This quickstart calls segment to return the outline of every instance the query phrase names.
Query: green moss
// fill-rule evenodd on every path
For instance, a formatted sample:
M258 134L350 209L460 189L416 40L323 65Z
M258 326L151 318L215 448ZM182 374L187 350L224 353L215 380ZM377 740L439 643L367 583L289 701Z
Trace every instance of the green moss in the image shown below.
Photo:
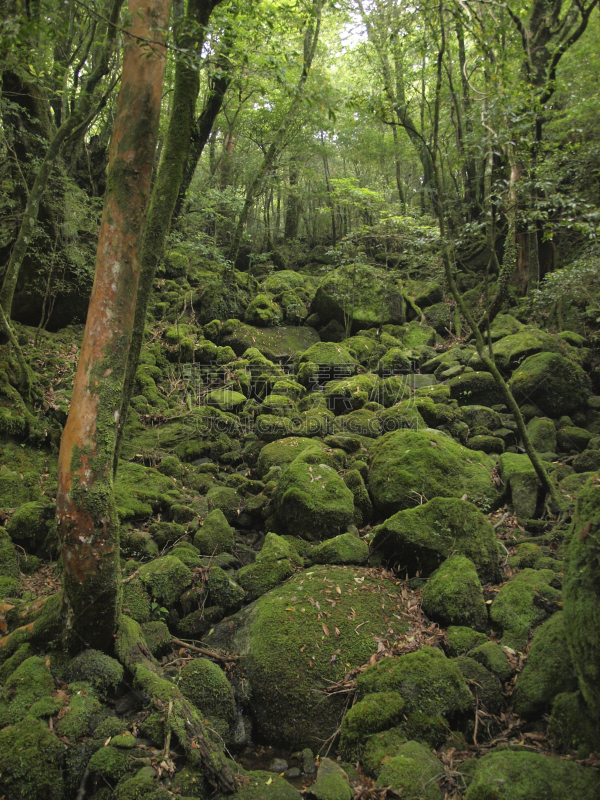
M154 598L163 602L167 607L174 604L182 593L192 583L192 572L180 560L173 556L165 556L142 566L139 575L142 582Z
M233 616L223 627L233 626L234 634L225 647L242 655L242 664L252 688L251 708L256 724L256 735L267 741L278 741L282 746L296 749L307 746L322 745L336 730L344 708L344 698L339 696L323 696L319 690L344 676L347 670L366 663L377 647L374 637L389 632L390 623L385 621L391 605L402 607L403 602L394 583L383 578L374 579L365 569L347 567L316 566L295 575L285 584L258 599L255 604L239 613L239 624ZM391 625L393 630L402 632L405 628L404 622L394 619ZM385 590L386 601L382 603L382 586ZM210 647L210 636L204 640Z
M557 441L554 423L549 418L535 417L527 423L527 429L533 446L541 453L556 452Z
M240 392L228 388L216 390L208 394L205 401L207 405L216 407L223 411L239 411L246 401L246 397Z
M150 595L145 590L141 581L137 578L123 585L123 590L122 603L123 613L126 614L138 623L145 623L150 619L151 607Z
M168 545L172 545L184 536L186 532L185 527L179 523L161 521L153 523L149 526L148 531L160 549Z
M328 407L337 414L345 413L362 407L369 399L372 392L378 384L377 376L369 374L362 374L339 380L333 380L326 383L324 390L324 396L328 402Z
M371 549L381 554L387 563L400 566L411 578L419 572L422 577L429 577L452 552L464 555L473 562L481 579L487 581L499 579L498 556L498 546L494 531L487 517L472 504L461 499L439 497L410 509L400 511L376 528Z
M309 788L307 793L311 800L351 800L354 796L354 790L350 787L348 776L340 765L328 758L323 758L320 763L317 775L317 780Z
M401 720L404 707L404 702L401 696L394 692L377 692L368 695L352 707L345 715L342 721L339 749L343 758L351 762L360 760L366 739L369 735L392 728Z
M161 475L157 470L133 463L120 463L115 484L115 499L120 520L144 518L160 511L168 511L172 505L181 499L181 493L174 488L173 482L169 477Z
M597 635L600 624L600 483L594 475L586 484L578 499L577 507L567 539L565 563L564 596L565 627L574 667L582 694L588 705L593 719L600 722L600 642Z
M399 726L383 732L370 735L366 741L361 758L361 765L363 772L372 778L377 778L381 770L384 763L390 758L396 755L401 745L407 741L406 736Z
M217 566L211 567L208 579L208 588L212 604L220 606L226 609L233 609L240 606L244 599L244 592L242 588L230 578L224 570Z
M283 537L269 531L266 535L261 549L256 558L256 563L277 561L284 559L291 561L295 566L302 566L303 562L297 551L295 546L288 540L293 537ZM303 540L295 540L299 542Z
M526 647L530 631L546 617L545 603L559 602L561 598L560 592L549 585L555 576L551 570L537 570L525 569L513 577L497 594L491 606L490 612L491 620L503 629L502 644L522 652Z
M559 693L554 699L548 725L548 733L552 739L558 752L576 751L577 758L584 759L589 757L590 753L600 751L600 730L597 724L590 716L584 700L579 692Z
M287 559L275 561L268 560L253 563L239 570L237 574L237 579L239 583L245 591L250 599L255 599L263 595L280 584L293 574L293 565L291 561Z
M0 686L4 685L10 676L21 663L34 654L30 644L25 641L17 646L15 650L1 663L0 670ZM4 651L1 655L5 655Z
M135 776L126 780L117 787L115 794L115 800L156 800L165 796L164 792L159 790L156 773L152 770L152 775L146 773L145 768Z
M447 651L450 656L458 656L466 654L471 650L487 641L487 636L468 627L456 626L449 626L446 631Z
M461 497L466 494L471 501L487 510L498 502L498 495L490 477L494 463L490 457L483 454L474 454L443 434L428 430L419 431L404 430L384 435L372 446L372 462L369 477L369 490L379 513L388 516L402 509L418 505L422 497L428 500L438 497Z
M367 543L356 535L352 533L348 532L332 538L312 548L309 554L310 559L315 563L324 564L364 564L369 556L369 547Z
M306 350L300 358L300 363L311 363L316 364L319 369L320 378L320 382L324 382L323 378L330 379L334 376L338 378L351 375L355 372L356 363L355 361L344 345L338 344L331 342L318 342Z
M246 323L260 327L274 327L278 325L282 322L283 314L281 307L268 295L260 292L249 304L246 310L244 319Z
M264 771L253 771L245 773L235 796L237 800L301 800L301 796L297 790L283 778L270 772ZM223 800L231 795L218 795L219 800Z
M490 715L499 715L504 705L504 697L499 679L479 662L468 656L463 655L456 658L455 662L468 684L479 708L483 707ZM488 720L483 717L482 721L485 727L489 728Z
M352 518L354 505L353 495L335 470L325 465L313 466L296 460L288 466L281 478L274 495L274 505L282 532L293 534L309 540L330 538L345 530Z
M506 654L503 650L501 646L494 642L488 641L474 648L468 653L469 657L477 661L496 676L502 682L508 681L515 672L511 665Z
M488 621L487 610L482 589L474 564L466 557L458 555L448 558L429 579L424 588L422 600L422 608L426 615L444 627L448 625L464 625L480 630L485 630Z
M308 326L280 326L268 328L251 326L242 323L237 320L227 320L222 329L222 343L232 347L236 354L248 358L247 351L251 350L258 355L274 361L287 360L303 352L320 339L314 329ZM282 370L278 367L274 372L282 376Z
M215 509L208 514L203 523L201 528L197 531L194 537L194 546L197 547L201 554L211 556L226 552L231 550L234 544L234 533L221 509Z
M378 778L377 785L383 787L391 786L393 790L399 792L404 800L442 800L444 795L437 782L443 776L444 772L442 764L427 748L415 741L409 741L399 747L395 755L385 761Z
M206 787L202 774L199 770L185 767L178 771L174 777L171 786L171 790L189 798L199 798L202 800L210 795ZM141 797L140 800L145 800Z
M81 690L71 696L69 702L66 713L57 723L56 728L58 735L64 736L72 743L84 736L88 733L90 722L94 716L100 712L101 706L96 697L94 697L93 690L90 685L88 692Z
M112 784L116 783L128 773L135 769L135 763L127 751L108 745L97 750L90 759L87 767L92 774Z
M456 400L461 406L475 404L490 407L505 401L491 374L487 372L466 372L461 375L452 379L448 383L450 398Z
M0 576L13 579L17 581L19 578L19 572L18 557L9 535L4 528L0 528Z
M517 681L514 696L514 709L517 714L526 717L532 717L548 709L555 695L561 692L575 691L577 683L566 644L567 640L563 612L557 612L535 631L527 662Z
M288 417L295 413L296 409L296 404L291 398L286 395L280 395L273 393L269 393L264 399L261 408L261 412L277 416Z
M27 552L35 553L49 548L47 540L52 533L56 534L56 527L54 522L55 510L54 505L40 502L30 502L22 505L14 513L7 528L11 540L22 546Z
M209 491L206 496L209 511L220 509L223 513L229 525L234 525L237 520L239 509L241 502L241 497L234 489L222 486L213 488Z
M179 687L184 695L197 707L202 715L211 718L217 718L225 721L228 727L232 726L235 720L235 703L232 689L223 670L217 665L207 659L197 658L184 665L179 674Z
M600 778L595 771L557 757L522 751L498 750L477 760L473 779L465 795L465 800L574 800L596 800L600 791Z
M156 620L144 623L141 627L143 636L149 650L155 656L160 656L169 651L172 647L172 637L167 626L163 621Z
M459 721L472 709L472 697L456 664L445 657L441 651L425 645L421 650L393 659L386 659L374 665L358 676L357 683L358 698L362 698L373 692L395 691L401 695L405 702L403 729L411 737L435 746L443 741L447 733L446 727Z
M71 661L68 668L68 680L72 682L86 680L101 693L115 688L122 681L124 670L120 663L106 654L93 649L89 649L82 652Z
M557 433L557 447L560 452L573 453L579 453L586 448L592 438L592 434L587 429L574 426L566 426L559 429Z
M61 762L66 747L48 731L48 725L27 716L21 723L0 730L0 771L2 787L12 800L64 800L63 778L61 771Z
M0 726L13 724L22 720L34 702L50 695L54 688L54 681L43 659L32 655L20 664L5 683L0 698Z
M546 415L555 418L574 412L584 404L590 392L590 381L580 366L560 355L553 353L544 352L528 357L515 371L509 383L510 388L518 402L534 403Z

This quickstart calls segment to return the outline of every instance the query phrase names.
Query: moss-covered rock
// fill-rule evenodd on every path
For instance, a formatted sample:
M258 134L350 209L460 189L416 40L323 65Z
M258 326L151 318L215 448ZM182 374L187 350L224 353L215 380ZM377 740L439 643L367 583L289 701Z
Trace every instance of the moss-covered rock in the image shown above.
M401 745L407 741L407 737L399 726L382 732L370 735L367 739L362 752L361 761L361 767L365 774L372 778L377 778L385 762L390 758L396 755Z
M600 792L600 778L595 771L557 757L523 751L497 750L477 760L472 781L465 795L465 800L574 800L595 800Z
M160 791L156 772L150 768L143 768L138 774L124 781L117 786L115 793L115 800L158 800L166 796L165 791ZM151 774L145 770L152 770Z
M402 509L419 505L422 499L431 500L436 497L462 497L466 494L470 501L487 510L498 502L498 495L491 479L491 473L494 463L490 457L482 453L474 454L445 435L431 430L416 431L402 430L384 435L372 446L372 460L369 478L369 489L377 511L383 515L388 516Z
M447 653L451 656L460 656L465 654L474 648L488 640L485 634L474 630L472 628L460 626L449 626L446 631Z
M489 520L471 503L455 498L435 498L427 503L398 512L375 529L372 547L375 552L381 553L386 562L392 565L400 565L412 578L419 572L422 577L429 577L452 552L464 555L473 562L481 579L485 581L494 580L499 577L497 540Z
M590 391L590 381L581 367L563 356L556 353L543 352L526 358L513 374L509 383L510 388L518 402L534 403L545 415L555 418L571 413L584 406Z
M266 534L261 550L256 557L256 563L278 561L283 559L288 560L296 566L302 566L303 562L294 545L290 540L294 537L284 537L271 532Z
M281 325L269 328L251 326L243 323L236 319L229 319L222 327L222 340L223 344L231 347L237 356L245 356L250 347L272 361L287 360L305 351L319 340L317 332L311 327L307 325L299 326L287 326Z
M564 608L567 639L581 692L588 705L593 719L600 722L600 642L598 636L600 624L600 482L597 476L593 476L587 482L578 499L577 508L568 536L566 547L564 587Z
M90 759L87 767L92 775L114 785L128 773L135 771L136 765L132 758L131 754L126 750L108 745L97 750Z
M55 505L39 502L30 502L22 505L16 510L7 526L8 533L12 541L21 546L29 553L38 553L51 548L53 542L48 542L48 538L56 535L55 516Z
M208 579L208 589L212 604L220 606L227 610L236 608L240 606L244 599L244 592L242 588L230 578L224 570L217 566L211 567Z
M201 527L194 535L194 546L199 549L200 554L210 556L217 555L231 550L234 544L234 533L221 509L215 509L208 514Z
M145 623L150 619L151 607L151 601L150 596L146 591L142 582L137 578L123 585L123 592L122 603L123 613L129 616L139 623Z
M301 800L301 794L285 779L268 771L257 770L243 773L235 796L237 800ZM219 794L214 800L224 800L232 796Z
M345 326L349 324L353 332L383 324L402 324L405 320L405 313L401 281L395 279L391 273L361 264L351 264L340 267L327 275L319 285L312 304L312 309L317 312L324 323L333 319Z
M480 630L486 630L488 619L486 606L481 585L473 562L460 554L449 558L433 573L426 584L423 592L422 607L426 615L444 627L448 625L464 625Z
M54 689L54 681L43 659L36 656L30 656L19 665L6 682L0 695L0 727L20 722L26 715L34 702L49 696Z
M497 677L501 682L505 682L513 676L514 670L511 665L506 654L500 645L495 642L487 641L475 647L468 653L469 657L477 661Z
M67 673L68 680L72 682L81 681L87 681L96 689L101 692L105 692L116 687L121 682L124 672L122 665L115 659L102 652L93 649L89 649L82 652L69 662Z
M256 724L256 734L265 741L296 749L321 743L335 732L344 707L344 697L321 694L320 689L341 678L349 668L366 663L377 647L374 637L389 632L389 606L403 607L399 587L384 578L375 579L364 569L349 567L315 566L294 576L285 584L258 599L255 603L219 625L204 641L209 645L240 653L247 678L252 688L251 708ZM405 623L393 619L392 630L402 631ZM381 586L385 589L386 601L382 602Z
M502 644L518 651L524 650L527 644L530 631L548 615L547 609L561 601L561 593L549 585L555 574L549 570L539 570L525 569L513 577L497 594L491 606L490 612L491 620L503 629Z
M504 699L499 679L476 660L468 656L463 655L456 658L456 663L464 678L468 681L473 694L479 707L483 706L489 714L498 715L504 704Z
M579 453L586 448L593 436L587 429L571 425L560 428L557 433L557 447L560 452L567 453Z
M490 373L486 372L466 372L461 375L452 379L448 383L451 399L457 400L460 406L475 404L490 407L503 402L504 398Z
M155 656L161 656L173 648L172 636L165 622L158 620L154 620L144 623L141 627L144 640L149 650Z
M532 717L549 709L554 696L559 693L573 691L577 688L577 681L570 658L569 650L565 645L567 641L563 612L557 612L535 631L525 667L518 678L514 695L514 709L517 714L526 717Z
M542 485L528 456L524 454L506 453L501 455L499 460L500 476L504 484L509 491L514 511L518 518L524 520L534 518L542 497Z
M19 566L18 557L9 535L4 528L0 528L0 577L13 579L16 583L19 577Z
M83 684L77 684L77 690L70 697L68 705L56 726L57 735L66 737L72 743L88 734L92 718L100 712L103 707L95 696L90 684L87 689Z
M583 759L588 758L591 752L600 752L600 729L596 721L591 718L585 702L580 692L559 693L554 699L548 725L548 732L559 752L575 751L578 758Z
M293 563L288 558L274 561L268 560L253 563L244 567L238 571L237 576L238 583L245 591L250 599L255 599L263 595L280 584L293 574Z
M223 411L239 411L244 405L247 399L242 393L231 388L224 388L215 390L209 393L206 397L205 401L207 405L216 407Z
M352 493L335 470L323 464L313 466L298 460L288 466L281 478L274 495L274 504L281 531L299 536L308 540L331 538L344 530L351 521L354 507L354 499Z
M353 533L348 532L332 538L312 548L308 554L313 563L326 564L362 564L366 562L369 554L369 547L366 542Z
M159 473L158 470L129 462L121 462L119 466L115 483L115 499L120 520L137 519L142 519L160 511L168 511L174 503L180 502L182 493L174 487L172 479Z
M541 453L552 453L556 452L557 443L556 430L554 424L550 419L543 417L534 417L527 423L527 429L533 446Z
M377 785L381 787L390 787L401 795L406 800L442 800L444 795L437 781L443 776L444 772L442 764L429 749L415 741L409 741L400 746L394 755L385 761L377 780Z
M272 297L265 293L259 293L251 301L246 310L244 319L246 323L259 327L274 327L280 324L283 318L283 312L280 306L273 301Z
M307 789L306 796L312 800L351 800L354 796L354 792L350 785L348 776L342 766L328 758L322 758L318 768L316 781Z
M202 715L224 721L229 729L235 721L235 703L232 689L223 670L216 664L204 658L196 658L184 665L179 674L179 686L182 692L200 711Z
M343 758L351 763L360 760L366 739L372 734L392 728L401 720L404 707L404 702L401 696L395 692L378 692L367 695L347 712L342 721L339 749Z
M162 602L168 607L173 605L178 599L182 593L192 582L192 571L176 557L169 555L143 565L140 569L139 578L153 597Z
M206 496L209 512L219 508L223 513L229 525L234 525L237 520L241 502L241 497L235 489L224 486L217 486L209 491Z
M419 650L394 659L385 659L377 663L358 676L357 687L359 700L371 693L392 691L399 692L405 703L403 727L408 737L436 746L446 739L447 727L459 723L472 709L472 697L456 664L445 657L442 651L426 646Z
M48 725L29 717L25 717L22 722L0 730L0 780L3 789L12 800L64 800L64 788L61 763L65 750L65 745L49 732Z

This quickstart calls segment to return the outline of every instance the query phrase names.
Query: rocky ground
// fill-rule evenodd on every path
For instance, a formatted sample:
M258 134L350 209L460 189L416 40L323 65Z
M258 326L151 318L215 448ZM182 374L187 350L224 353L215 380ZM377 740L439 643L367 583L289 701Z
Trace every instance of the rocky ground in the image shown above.
M216 797L193 751L184 749L170 726L173 702L163 684L151 694L117 658L132 638L142 637L164 675L197 710L213 742L230 760L241 800L389 798L491 800L594 800L600 796L599 594L600 574L600 381L593 350L579 332L542 330L506 312L491 324L494 357L522 408L530 436L559 492L563 509L549 501L519 441L514 420L439 284L357 265L335 268L317 262L257 279L245 273L193 266L175 251L158 282L115 488L121 527L124 622L114 658L88 649L69 661L57 645L61 578L54 515L57 443L66 416L81 329L70 328L51 334L20 327L20 341L45 393L36 430L28 430L16 411L2 407L0 569L0 788L7 800L160 800ZM462 286L475 308L482 291Z

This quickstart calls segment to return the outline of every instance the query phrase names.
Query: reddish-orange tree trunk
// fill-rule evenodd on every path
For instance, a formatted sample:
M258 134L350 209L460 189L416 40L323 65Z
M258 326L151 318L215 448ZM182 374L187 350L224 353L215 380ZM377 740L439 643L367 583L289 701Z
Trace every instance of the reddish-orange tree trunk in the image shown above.
M112 465L121 404L122 389L132 331L139 278L142 231L150 193L151 174L156 146L165 63L164 41L171 0L129 0L129 7L132 23L125 41L122 77L110 153L106 196L99 235L94 282L70 411L60 446L57 514L64 567L64 611L66 642L71 651L89 646L110 652L120 607L119 526L113 492Z

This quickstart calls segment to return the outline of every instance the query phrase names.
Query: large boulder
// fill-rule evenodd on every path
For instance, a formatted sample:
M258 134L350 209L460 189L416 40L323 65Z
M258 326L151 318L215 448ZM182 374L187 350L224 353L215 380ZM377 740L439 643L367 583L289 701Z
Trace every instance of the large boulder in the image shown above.
M491 473L495 462L487 455L463 447L448 436L433 430L412 430L406 429L390 433L380 438L372 447L372 462L369 478L369 489L376 509L380 514L388 516L404 508L409 508L436 497L466 497L472 502L487 511L498 503L498 494L491 478Z
M319 341L319 336L315 330L308 326L281 326L269 328L260 328L245 324L235 319L231 319L224 323L221 333L222 337L222 344L232 348L236 355L241 356L250 348L255 348L267 358L273 361L281 361L291 358L298 353L302 352Z
M557 353L542 352L525 359L512 375L509 385L517 402L536 405L545 415L555 418L570 414L584 406L590 393L591 386L589 378L579 365Z
M334 468L322 463L310 464L297 458L285 471L280 480L274 495L274 505L281 532L292 534L311 541L331 538L343 532L352 519L354 510L354 497Z
M452 556L443 563L430 578L423 591L422 608L428 617L443 626L454 625L468 626L481 631L487 627L488 615L481 585L474 564L463 556Z
M496 365L502 370L513 370L529 356L542 352L565 353L567 349L565 345L560 339L537 328L522 327L519 331L501 338L493 344L492 348ZM478 355L474 355L468 365L476 369L483 367Z
M257 467L257 473L261 478L265 476L272 467L285 467L293 461L306 449L315 447L317 443L314 439L297 436L293 436L280 439L265 445L261 450L258 458Z
M391 605L401 610L404 606L399 588L390 580L372 577L367 570L355 567L313 566L310 570L297 573L288 581L218 625L204 640L207 646L239 653L250 689L250 707L255 720L257 737L262 741L295 750L304 747L320 747L336 730L346 702L344 695L324 695L321 690L343 677L348 670L366 663L377 649L376 637L388 635L390 627L398 632L404 630L405 624L388 615Z
M312 309L318 313L324 323L334 319L342 325L349 324L353 332L387 323L402 324L405 320L405 309L401 281L388 272L361 264L350 264L338 268L325 277L318 288L312 304Z
M596 771L557 757L523 751L497 750L473 761L474 771L473 779L465 795L465 800L575 800L596 800L600 792L600 777Z
M598 634L600 627L600 482L597 475L588 480L579 497L576 511L567 541L565 564L564 597L565 626L570 650L581 691L589 707L590 713L596 721L600 723L600 638Z
M503 629L502 644L518 651L525 651L530 631L546 617L550 608L558 609L558 604L561 600L561 592L549 585L554 578L554 573L550 570L545 569L540 570L526 569L518 573L500 589L491 606L490 612L491 620Z
M435 498L427 503L398 512L376 528L372 544L373 551L381 554L387 564L400 568L412 578L418 573L425 578L430 575L455 552L465 556L473 562L480 578L487 582L499 578L498 555L498 546L494 531L487 517L473 504L458 498Z
M61 763L65 753L65 745L49 731L48 724L28 716L20 723L7 727L0 731L0 772L2 789L11 800L64 800L64 786Z

